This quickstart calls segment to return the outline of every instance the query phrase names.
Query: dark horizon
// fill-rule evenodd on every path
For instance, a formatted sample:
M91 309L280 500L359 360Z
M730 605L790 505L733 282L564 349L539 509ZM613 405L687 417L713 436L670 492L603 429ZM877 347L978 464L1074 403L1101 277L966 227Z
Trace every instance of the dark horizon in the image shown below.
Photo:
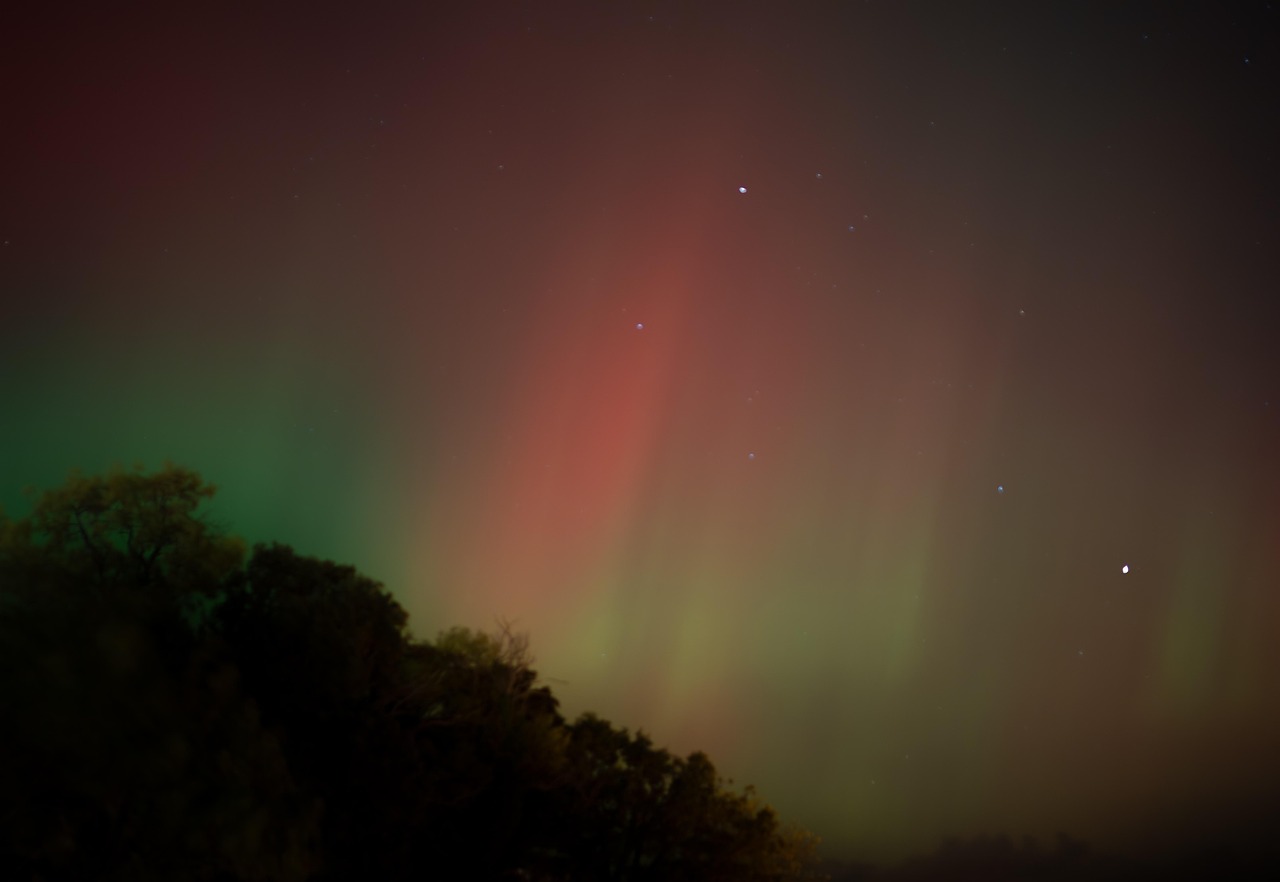
M885 864L933 852L948 836L1077 837L1098 853L1166 854L1225 841L1244 853L1272 836L1265 811L1280 793L1280 551L1280 394L1278 14L1270 3L529 3L483 2L444 10L408 2L24 12L0 38L9 125L0 150L0 504L21 513L23 485L58 486L69 468L174 460L222 487L211 511L235 533L351 564L389 586L420 636L505 619L530 635L537 668L572 718L589 709L683 756L697 750L824 842L823 852Z

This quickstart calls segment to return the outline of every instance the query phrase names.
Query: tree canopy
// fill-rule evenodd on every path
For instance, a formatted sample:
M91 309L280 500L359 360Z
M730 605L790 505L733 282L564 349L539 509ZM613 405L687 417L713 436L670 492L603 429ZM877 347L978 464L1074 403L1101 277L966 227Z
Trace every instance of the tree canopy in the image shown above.
M13 879L336 880L342 879L785 880L812 878L814 837L784 825L751 789L736 793L701 752L682 759L592 714L567 722L550 690L538 682L525 639L504 626L492 635L454 627L430 641L411 638L406 612L383 586L347 566L303 556L282 545L246 545L216 528L199 510L216 490L193 471L169 465L156 472L116 469L102 477L73 473L64 486L36 496L31 514L17 520L0 514L0 698L8 714L0 733L0 874Z

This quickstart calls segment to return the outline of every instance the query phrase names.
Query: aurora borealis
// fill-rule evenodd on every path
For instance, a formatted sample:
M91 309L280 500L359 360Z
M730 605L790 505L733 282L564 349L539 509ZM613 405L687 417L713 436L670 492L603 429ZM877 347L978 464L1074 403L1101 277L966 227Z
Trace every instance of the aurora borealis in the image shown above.
M21 512L23 485L56 486L70 469L174 460L219 485L213 513L230 531L354 565L391 588L424 638L454 624L489 629L500 616L529 634L537 668L572 716L591 709L682 754L699 749L838 854L888 860L930 849L946 835L1072 833L1102 848L1139 850L1220 839L1249 844L1280 789L1280 347L1276 346L1280 120L1276 15L1267 3L487 3L287 4L35 13L0 36L6 87L0 202L0 502Z

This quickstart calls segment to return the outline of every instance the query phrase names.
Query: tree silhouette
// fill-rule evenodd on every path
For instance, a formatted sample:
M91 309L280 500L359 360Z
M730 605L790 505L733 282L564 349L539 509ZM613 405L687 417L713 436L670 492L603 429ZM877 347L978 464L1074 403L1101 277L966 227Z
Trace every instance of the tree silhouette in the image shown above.
M568 751L571 797L565 812L574 818L570 851L588 871L586 878L621 880L777 880L804 878L817 841L804 831L781 828L773 810L761 804L750 787L742 796L728 789L705 754L695 753L683 760L655 747L646 735L613 728L608 722L588 713L572 725Z
M550 689L539 685L525 639L503 626L492 636L456 627L427 642L409 637L407 613L381 585L347 566L303 556L282 545L257 545L245 562L245 544L214 529L198 510L215 491L194 472L168 465L154 474L116 469L103 478L73 474L64 486L39 496L27 519L0 518L0 701L11 714L0 732L0 873L6 878L83 879L302 880L306 879L779 880L806 878L813 851L812 836L784 828L752 792L734 793L702 753L681 759L592 715L567 724Z
M105 476L86 476L74 471L62 487L40 495L28 520L10 523L6 545L11 556L25 551L29 562L35 549L41 552L38 558L77 578L84 587L163 584L206 593L216 592L223 579L243 562L244 543L216 532L195 510L217 490L193 471L168 464L154 475L144 475L139 467L129 470L114 468Z
M191 472L170 467L153 476L116 471L104 479L73 475L67 485L40 498L28 520L0 519L0 697L8 713L0 734L0 849L9 878L89 879L109 877L303 879L311 872L319 804L298 791L278 742L260 725L256 703L239 686L237 672L214 642L199 639L192 628L191 601L214 594L239 562L241 544L214 534L193 512L213 491Z

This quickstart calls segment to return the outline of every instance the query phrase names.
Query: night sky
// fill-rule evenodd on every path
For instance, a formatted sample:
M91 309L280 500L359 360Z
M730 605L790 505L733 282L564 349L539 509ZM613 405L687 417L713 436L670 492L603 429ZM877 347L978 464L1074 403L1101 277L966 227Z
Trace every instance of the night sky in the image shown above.
M869 2L838 3L173 4L7 14L0 40L0 501L24 513L23 485L57 486L70 468L176 461L221 487L211 513L232 532L355 565L393 591L423 638L455 624L491 630L500 616L529 634L537 668L571 717L590 709L681 754L705 749L722 772L823 837L828 854L886 860L932 849L945 835L1070 833L1106 850L1247 837L1280 795L1280 171L1280 10L1266 3Z

